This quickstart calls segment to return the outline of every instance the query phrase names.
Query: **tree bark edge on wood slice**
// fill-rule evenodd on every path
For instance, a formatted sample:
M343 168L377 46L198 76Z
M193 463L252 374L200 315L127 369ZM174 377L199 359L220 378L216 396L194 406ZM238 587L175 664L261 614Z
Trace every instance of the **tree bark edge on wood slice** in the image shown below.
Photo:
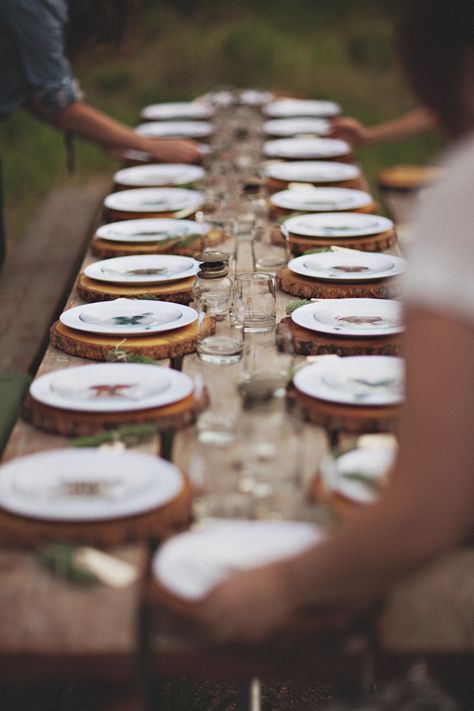
M397 298L399 291L395 278L375 280L364 282L331 282L303 276L292 272L287 266L277 271L276 278L277 286L283 291L297 297L309 299L314 298L375 298L388 299Z
M341 187L353 189L364 189L365 185L360 177L349 180L335 181L331 182L311 181L303 181L304 183L313 185L315 187ZM267 178L265 184L271 194L288 189L288 185L292 182L299 182L297 181L286 181L273 178Z
M288 239L288 243L290 250L294 256L299 256L312 249L327 248L334 245L363 251L374 252L384 251L394 245L397 240L395 229L392 229L385 232L364 237L342 238L337 239L334 243L327 239L314 237L304 237L290 233Z
M341 356L377 355L399 356L401 351L401 340L399 334L374 338L355 338L343 336L337 336L315 332L295 324L291 317L282 318L277 327L277 343L279 332L288 328L292 334L295 353L306 356L314 356L334 354Z
M142 286L121 285L104 282L99 282L91 279L82 273L77 280L76 287L81 298L86 302L106 301L120 298L153 299L181 304L189 304L193 298L192 289L196 279L192 277L174 282L168 282L164 284L153 284Z
M291 210L274 205L270 198L269 203L270 214L274 217L290 217L296 214L300 214L301 211L297 210ZM348 212L366 214L375 214L378 209L378 204L374 201L367 205L354 209L350 208L342 210L336 210L342 214ZM328 210L322 210L320 211L308 211L308 214L322 214Z

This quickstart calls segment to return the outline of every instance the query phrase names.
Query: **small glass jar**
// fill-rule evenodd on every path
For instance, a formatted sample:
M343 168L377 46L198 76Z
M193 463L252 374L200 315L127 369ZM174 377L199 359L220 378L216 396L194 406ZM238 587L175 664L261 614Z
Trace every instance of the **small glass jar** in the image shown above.
M233 292L233 283L231 279L228 275L229 267L228 268L229 255L223 252L210 250L202 253L196 256L196 261L200 262L200 269L197 275L193 290L193 298L195 305L199 308L200 303L206 303L208 314L219 320L224 318L229 313Z

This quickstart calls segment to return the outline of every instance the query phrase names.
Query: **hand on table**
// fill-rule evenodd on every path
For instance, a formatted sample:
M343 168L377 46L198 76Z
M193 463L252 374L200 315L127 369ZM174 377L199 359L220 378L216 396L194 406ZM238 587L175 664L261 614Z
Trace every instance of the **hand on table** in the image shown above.
M162 139L150 139L147 143L146 151L151 155L154 160L166 163L193 163L199 161L203 156L198 144L194 140L188 139L170 139L164 138Z

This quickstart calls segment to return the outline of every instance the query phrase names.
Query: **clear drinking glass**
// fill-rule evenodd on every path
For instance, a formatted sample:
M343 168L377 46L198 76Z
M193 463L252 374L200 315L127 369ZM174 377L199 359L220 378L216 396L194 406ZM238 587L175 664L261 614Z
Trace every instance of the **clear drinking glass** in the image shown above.
M236 275L233 299L231 310L231 322L238 327L242 328L245 332L255 333L271 331L275 327L276 311L276 301L275 280L273 275L265 272L244 272Z
M215 319L214 312L214 300L207 301L204 294L195 302L198 313L198 324L197 353L200 359L209 363L222 364L230 364L238 362L242 356L244 340L243 329L230 322L229 313Z
M255 229L252 241L252 253L254 270L271 273L275 273L281 268L287 265L288 261L288 251L286 242L282 235L271 225L265 225L261 224Z

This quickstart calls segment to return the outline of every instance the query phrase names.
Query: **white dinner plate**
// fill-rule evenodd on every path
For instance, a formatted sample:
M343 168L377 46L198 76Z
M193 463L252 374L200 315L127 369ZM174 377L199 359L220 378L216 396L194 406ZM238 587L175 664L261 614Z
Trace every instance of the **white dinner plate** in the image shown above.
M321 529L309 523L288 521L257 521L235 520L218 522L209 527L180 534L171 538L161 546L152 563L153 573L158 582L176 596L189 601L199 600L208 593L220 582L235 572L253 568L279 560L295 556L324 539L324 535Z
M146 218L144 219L126 220L103 225L96 231L96 236L107 241L134 243L140 244L163 242L180 238L185 238L195 235L204 236L209 229L206 223L197 223L191 220L182 220L171 218Z
M356 250L335 248L334 250L313 254L303 255L290 260L288 267L292 272L306 277L334 281L367 281L393 277L402 274L405 269L405 262L403 258L386 254L366 252Z
M101 260L88 265L83 272L89 278L110 283L139 284L151 284L186 279L196 274L199 269L199 265L193 258L175 255L132 255Z
M179 119L196 120L208 119L212 117L214 112L213 107L206 103L194 101L195 102L183 102L161 103L149 105L143 108L141 112L141 118L146 121L175 120Z
M106 208L113 210L134 213L175 212L183 209L190 210L193 208L197 210L203 205L203 196L201 192L182 188L172 188L141 188L121 191L112 193L105 198L104 204Z
M141 135L150 138L166 138L170 137L177 138L202 138L210 136L213 131L213 127L211 123L204 121L151 121L151 122L140 124L134 130Z
M85 522L121 518L139 514L165 505L175 498L182 488L183 482L181 473L175 466L164 460L148 454L126 450L117 451L94 448L77 449L73 448L48 451L28 455L11 461L0 467L0 507L15 514L41 520Z
M327 299L315 300L294 310L291 315L293 322L298 325L313 331L335 335L341 335L355 337L371 337L384 336L399 333L404 330L402 319L402 310L399 302L385 299L357 298L343 298L339 299Z
M250 106L262 106L268 103L273 99L273 95L271 92L257 89L253 89L241 89L239 96L239 103L243 105Z
M283 224L286 230L290 233L303 236L333 239L374 235L393 229L394 225L390 219L377 215L347 212L333 213L328 213L301 215L288 218Z
M359 504L368 504L376 500L381 490L385 486L387 475L395 460L397 450L396 446L385 446L380 448L369 447L359 447L344 453L337 457L327 456L323 458L320 467L320 472L324 486L331 492L339 494L352 501Z
M300 134L314 134L318 136L324 136L329 132L330 124L327 119L307 117L309 118L298 118L276 119L264 122L263 127L264 133L271 136L294 136Z
M85 304L69 309L61 314L60 321L66 326L76 330L107 335L137 336L162 332L184 327L194 322L197 318L197 312L192 308L178 304L151 300L119 298L115 300Z
M341 358L325 360L304 367L298 370L294 377L294 383L296 388L306 395L319 399L337 403L363 406L382 405L394 405L402 402L404 393L404 367L403 362L400 358L388 356L354 356Z
M304 212L327 212L353 210L369 206L374 202L369 193L349 188L325 187L314 187L312 188L290 189L278 192L273 194L270 199L271 203L280 208Z
M296 137L292 138L285 138L269 141L264 144L264 154L269 158L295 159L299 160L306 159L310 160L341 157L351 153L351 146L345 141L338 139L327 138Z
M274 179L288 182L323 183L328 183L351 180L360 177L360 171L358 167L354 165L345 163L326 161L295 161L293 162L282 162L270 165L265 168L265 174L269 177Z
M183 164L151 164L130 167L121 170L115 173L114 178L114 182L131 188L173 186L177 186L189 184L202 180L205 174L204 169L199 166Z
M323 100L311 100L291 98L279 99L269 103L264 109L264 113L268 116L275 117L303 117L307 116L324 117L332 117L341 113L341 106L335 102Z
M170 368L138 363L102 363L71 368L52 372L35 379L30 388L31 396L46 405L63 409L84 412L122 412L142 410L164 406L184 399L193 392L193 383L189 376Z

